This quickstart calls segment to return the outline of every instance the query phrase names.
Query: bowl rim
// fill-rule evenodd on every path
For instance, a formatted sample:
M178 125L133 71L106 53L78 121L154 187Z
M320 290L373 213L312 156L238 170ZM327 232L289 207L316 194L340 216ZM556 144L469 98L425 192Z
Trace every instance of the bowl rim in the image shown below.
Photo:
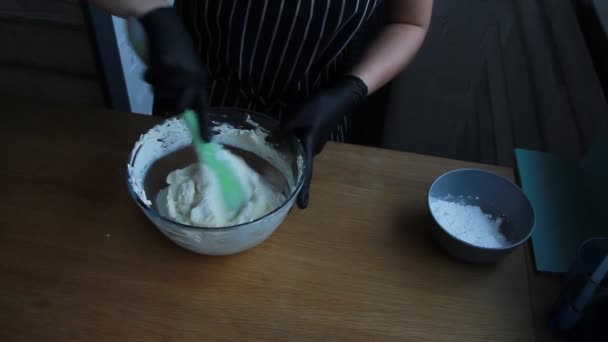
M170 223L184 229L195 230L206 230L219 232L236 229L245 226L256 223L274 215L280 211L298 195L303 186L306 172L308 167L305 161L302 164L301 174L291 194L286 198L282 204L264 215L251 221L230 226L214 227L207 227L187 225L179 222L174 221L161 215L157 210L143 202L139 196L134 190L130 182L131 178L129 174L129 166L131 165L141 146L137 149L132 149L129 155L126 173L126 179L127 187L132 198L143 211L151 215L156 219ZM255 117L260 117L266 120L276 123L278 128L279 121L267 115L257 112L245 109L229 107L212 107L208 110L213 114L224 115L236 112L240 112L241 115L250 115L255 123ZM290 135L296 147L297 155L301 156L305 155L302 143L295 135ZM157 126L162 124L168 120L174 119L174 117L162 120L142 134L145 134Z
M523 189L510 180L493 172L486 170L474 168L459 168L444 173L435 179L429 188L427 195L427 205L436 226L437 226L445 233L454 239L462 243L475 248L491 251L504 251L511 250L519 246L529 240L534 230L536 222L536 216L534 208L529 198L523 191ZM516 242L504 247L486 247L473 244L462 239L454 235L442 226L437 219L434 212L431 207L431 199L437 199L431 196L431 192L438 181L445 177L455 173L465 172L469 172L471 171L485 173L505 182L516 189L521 194L530 210L531 210L532 216L531 228L525 237Z

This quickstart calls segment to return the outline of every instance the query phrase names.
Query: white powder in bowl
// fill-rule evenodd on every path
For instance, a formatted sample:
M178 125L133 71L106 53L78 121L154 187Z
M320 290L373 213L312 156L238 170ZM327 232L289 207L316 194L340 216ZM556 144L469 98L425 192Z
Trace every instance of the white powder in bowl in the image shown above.
M464 241L477 246L489 248L499 248L508 246L510 244L505 237L500 231L500 226L503 222L502 218L490 215L483 212L479 206L461 204L440 199L432 199L430 204L432 212L440 225L452 235Z

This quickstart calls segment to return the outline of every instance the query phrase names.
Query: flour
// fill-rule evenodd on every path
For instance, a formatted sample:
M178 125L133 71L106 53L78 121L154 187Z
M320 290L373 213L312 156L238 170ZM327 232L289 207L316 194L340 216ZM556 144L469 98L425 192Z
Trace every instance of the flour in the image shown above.
M493 216L485 213L477 206L461 204L440 199L431 199L431 210L439 224L452 235L464 241L477 246L488 248L502 248L510 245L505 236L501 233L499 228L503 222L502 218Z

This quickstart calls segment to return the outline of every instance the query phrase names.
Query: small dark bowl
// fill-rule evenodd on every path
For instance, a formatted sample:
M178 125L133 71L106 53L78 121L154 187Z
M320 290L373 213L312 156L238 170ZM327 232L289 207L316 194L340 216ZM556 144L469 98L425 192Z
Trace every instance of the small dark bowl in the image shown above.
M458 258L472 263L485 264L496 262L511 252L530 238L535 223L534 210L529 200L520 188L508 180L488 171L473 169L459 169L447 173L437 178L430 188L428 196L428 205L436 224L433 228L433 234L441 246L449 253ZM443 199L447 197L453 197L480 207L484 213L504 218L504 222L500 229L507 239L509 245L499 248L491 248L474 245L453 235L440 225L431 206L432 199Z

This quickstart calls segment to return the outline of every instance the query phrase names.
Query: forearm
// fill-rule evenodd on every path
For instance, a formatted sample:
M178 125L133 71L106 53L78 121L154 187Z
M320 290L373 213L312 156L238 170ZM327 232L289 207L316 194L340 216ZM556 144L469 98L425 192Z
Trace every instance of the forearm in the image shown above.
M167 0L89 0L89 2L105 10L114 15L122 17L139 16L152 10L158 8L163 7L168 5Z
M360 78L367 85L369 94L375 92L402 72L413 59L423 43L429 26L432 6L432 0L396 0L388 3L389 17L389 22L364 54L360 62L351 70L351 74Z
M380 35L372 44L363 57L359 64L354 67L351 74L360 78L367 86L370 94L376 91L394 78L407 67L421 46L427 31L420 27L410 25L396 24L389 24L383 30Z

